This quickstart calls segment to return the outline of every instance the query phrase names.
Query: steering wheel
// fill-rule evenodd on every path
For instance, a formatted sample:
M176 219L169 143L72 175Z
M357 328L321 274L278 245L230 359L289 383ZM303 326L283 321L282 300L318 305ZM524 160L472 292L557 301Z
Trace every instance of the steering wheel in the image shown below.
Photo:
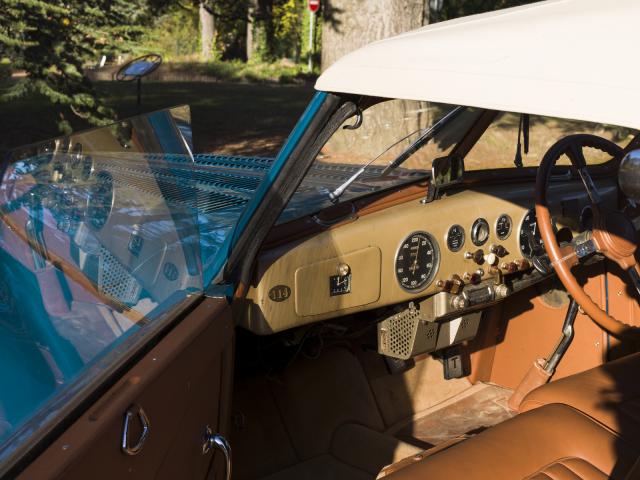
M593 148L604 152L618 159L624 151L610 140L586 133L566 136L554 144L545 154L539 167L536 182L536 212L538 225L545 249L558 276L569 293L586 313L601 327L617 337L640 339L640 329L610 315L596 304L578 283L571 270L584 259L598 253L615 262L628 273L636 289L640 292L640 268L635 258L636 246L636 233L633 223L623 212L606 208L588 171L584 153L584 148ZM564 153L569 158L573 167L577 172L587 192L593 213L593 229L573 239L571 243L560 246L555 236L548 204L547 193L550 178L555 164Z

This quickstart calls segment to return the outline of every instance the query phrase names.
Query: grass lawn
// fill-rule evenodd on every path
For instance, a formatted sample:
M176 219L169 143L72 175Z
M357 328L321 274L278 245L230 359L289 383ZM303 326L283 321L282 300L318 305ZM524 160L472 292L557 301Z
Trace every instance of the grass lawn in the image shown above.
M313 95L313 85L293 85L248 84L203 82L143 82L143 95L141 111L146 112L183 104L191 105L193 132L196 152L209 152L234 153L252 155L275 155ZM56 120L58 112L42 98L32 97L9 103L0 103L0 153L17 146L43 140L58 135ZM136 89L134 83L96 82L96 87L104 96L108 105L115 109L120 119L136 115ZM69 118L76 129L86 128L80 120Z

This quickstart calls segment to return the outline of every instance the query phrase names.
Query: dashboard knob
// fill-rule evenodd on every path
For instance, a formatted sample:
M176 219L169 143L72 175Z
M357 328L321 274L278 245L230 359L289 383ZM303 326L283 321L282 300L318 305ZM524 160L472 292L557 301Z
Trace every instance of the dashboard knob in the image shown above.
M518 270L525 270L530 268L531 266L531 264L525 259L518 259L514 261L514 262L517 267Z
M498 245L492 244L490 248L490 252L495 254L499 257L501 258L507 255L508 253L505 247L501 245Z
M479 249L474 252L468 252L470 251L465 252L464 257L466 259L470 259L474 261L476 263L480 265L484 263L485 257L483 249Z
M467 308L469 304L468 300L461 295L457 295L459 296L454 297L451 302L453 308L460 310Z
M450 282L451 286L452 287L448 290L452 293L455 294L459 293L462 288L465 284L458 274L453 274Z
M517 271L518 267L516 263L514 262L503 262L500 266L501 269L506 271L506 273L513 273Z
M510 290L508 286L504 284L500 284L495 287L495 294L497 298L504 298L508 296L510 292Z
M497 265L498 261L499 261L498 256L494 253L491 253L484 255L484 259L488 265L493 266Z
M338 265L337 270L338 274L342 276L345 276L349 274L350 272L350 267L349 265L345 263L342 263Z

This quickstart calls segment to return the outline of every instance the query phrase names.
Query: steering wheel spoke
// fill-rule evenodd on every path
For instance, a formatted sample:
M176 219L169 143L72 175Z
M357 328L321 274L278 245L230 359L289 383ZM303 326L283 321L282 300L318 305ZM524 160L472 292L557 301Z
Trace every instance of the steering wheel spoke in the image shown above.
M585 145L577 142L575 143L571 143L568 148L566 153L576 170L586 190L592 205L597 206L603 201L588 170L586 159L584 153Z
M616 336L640 339L640 329L611 316L587 294L571 272L571 268L579 263L588 261L599 253L616 262L629 272L633 284L640 295L640 271L633 255L637 249L635 226L622 212L605 210L601 205L602 199L588 171L583 149L588 147L603 151L615 158L621 156L623 150L614 143L606 139L592 135L579 134L567 136L555 143L544 155L539 168L536 183L536 210L538 224L545 248L556 273L569 293L589 316L601 327ZM547 196L547 190L554 166L561 155L567 155L578 173L594 209L594 229L574 239L571 243L560 246L553 229Z

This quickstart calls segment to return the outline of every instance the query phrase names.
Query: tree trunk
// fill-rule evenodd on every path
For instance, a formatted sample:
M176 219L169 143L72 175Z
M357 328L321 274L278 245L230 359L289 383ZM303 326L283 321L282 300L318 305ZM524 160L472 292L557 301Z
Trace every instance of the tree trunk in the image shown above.
M256 46L254 38L255 18L256 13L258 8L258 0L249 0L248 5L246 40L246 53L247 61L250 61L255 55L257 46Z
M402 33L419 27L427 23L429 19L429 0L325 0L322 37L322 71L327 68L338 59L348 53L371 42Z
M200 2L199 7L200 28L201 38L201 56L203 61L209 61L213 59L213 49L215 37L215 29L214 18L210 11L205 8L204 2Z

